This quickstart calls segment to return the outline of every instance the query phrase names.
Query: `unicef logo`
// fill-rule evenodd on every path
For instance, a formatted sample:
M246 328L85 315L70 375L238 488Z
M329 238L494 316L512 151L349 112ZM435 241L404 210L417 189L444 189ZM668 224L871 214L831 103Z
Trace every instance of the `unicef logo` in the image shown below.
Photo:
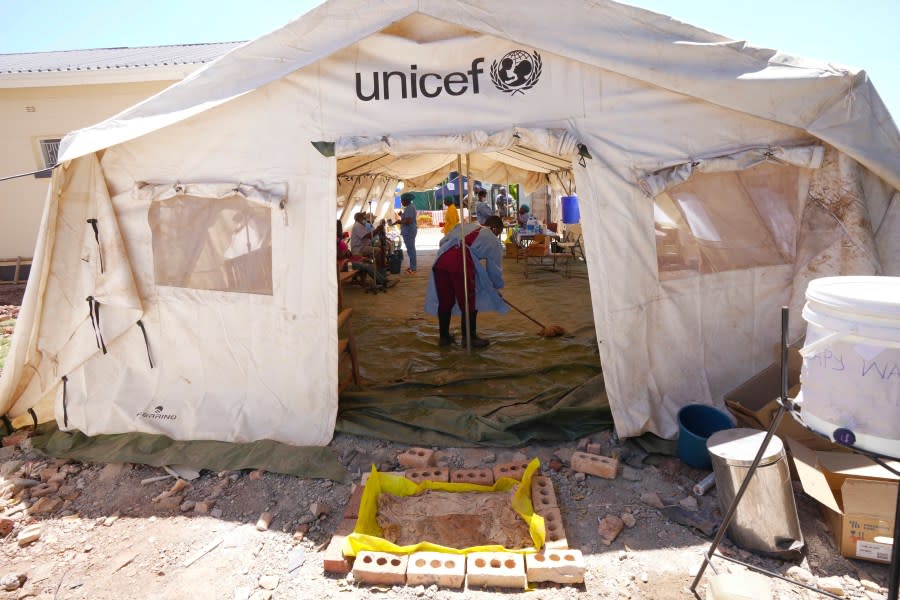
M532 88L539 80L542 70L542 62L537 50L530 54L523 50L513 50L505 55L498 61L493 61L491 68L491 79L497 89L510 94L523 93Z

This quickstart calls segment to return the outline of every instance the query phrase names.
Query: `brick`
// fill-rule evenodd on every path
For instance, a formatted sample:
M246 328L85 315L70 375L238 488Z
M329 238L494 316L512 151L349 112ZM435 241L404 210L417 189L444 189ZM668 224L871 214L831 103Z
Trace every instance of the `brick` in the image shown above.
M26 527L18 533L17 538L18 546L25 546L40 539L42 532L42 526L39 522Z
M268 530L270 526L273 519L273 515L269 512L262 512L256 524L256 529L259 531L264 531Z
M494 482L494 475L492 469L453 469L450 473L450 481L454 483L468 483L491 486Z
M607 546L611 545L624 528L624 521L616 515L607 515L598 523L598 536L601 542Z
M592 454L599 455L603 453L604 447L602 444L596 443L590 443L585 447L585 452Z
M345 509L344 518L352 518L354 519L358 517L359 509L364 488L364 485L356 485L354 490L348 502L347 508Z
M402 466L408 468L423 468L433 466L434 456L433 450L417 447L412 447L397 455L398 463Z
M554 508L558 506L556 497L552 481L549 477L541 476L534 476L532 479L531 494L532 502L535 512L540 513L541 509L550 508Z
M345 574L351 571L353 563L352 558L343 556L343 545L346 538L354 530L356 523L356 518L344 518L339 524L329 543L324 553L323 566L325 572L336 574Z
M617 459L580 452L575 452L572 457L571 465L573 470L589 474L608 479L615 479L618 466L618 461Z
M566 549L547 549L540 553L525 555L528 582L550 582L566 584L576 584L583 583L586 566L582 553L578 550Z
M545 508L538 512L544 519L545 523L545 547L550 548L567 548L568 544L561 514L558 508Z
M408 556L372 551L360 551L357 556L352 569L354 580L373 585L405 585Z
M468 554L466 558L467 582L469 586L490 586L520 589L525 589L527 582L524 557L520 554L497 552L476 552Z
M408 479L418 484L424 481L428 481L449 482L449 468L430 467L426 468L411 469L403 472L403 475Z
M427 586L434 584L449 588L461 588L465 581L466 556L462 555L451 554L436 552L417 552L410 555L407 565L406 582L408 586L422 585Z
M500 463L493 466L493 472L495 481L499 480L502 477L510 477L514 479L520 480L524 472L528 465L528 461L520 461L518 462Z
M343 545L345 540L345 536L333 536L325 550L323 560L323 568L325 572L335 574L345 574L350 572L352 567L353 561L343 555Z

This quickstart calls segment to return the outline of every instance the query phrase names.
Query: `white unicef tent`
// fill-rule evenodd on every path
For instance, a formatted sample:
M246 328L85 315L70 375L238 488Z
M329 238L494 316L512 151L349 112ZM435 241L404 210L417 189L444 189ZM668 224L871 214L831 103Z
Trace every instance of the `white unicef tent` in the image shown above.
M331 0L286 26L233 51L169 89L102 123L66 136L52 181L29 285L0 388L0 413L25 421L28 412L89 434L134 431L162 433L176 439L276 440L297 444L326 444L332 436L337 406L336 284L332 225L336 203L351 201L353 173L426 185L460 153L473 153L472 176L514 178L532 185L572 173L579 195L593 307L608 397L619 435L675 435L677 407L692 402L720 403L724 392L770 362L782 303L799 308L808 279L831 274L900 274L900 136L866 74L747 45L649 12L604 0L522 1L512 13L501 0Z

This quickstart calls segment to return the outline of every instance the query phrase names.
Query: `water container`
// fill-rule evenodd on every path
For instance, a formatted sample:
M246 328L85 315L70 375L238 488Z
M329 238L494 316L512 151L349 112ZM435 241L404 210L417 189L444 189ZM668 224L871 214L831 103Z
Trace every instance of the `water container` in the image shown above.
M820 278L809 282L802 316L808 323L805 345L802 351L801 391L798 397L803 421L811 429L840 443L890 457L900 458L900 366L900 277L853 276Z
M562 196L561 199L562 223L566 224L578 224L580 221L580 212L577 195L570 195L568 196Z
M728 536L740 547L785 559L798 558L802 551L804 543L797 512L785 450L781 439L774 435L770 440L738 505L728 529ZM728 510L745 478L767 432L746 428L736 428L716 432L706 441L715 475L718 500L723 514Z
M677 449L678 455L681 460L690 466L699 469L711 469L711 463L706 444L709 437L715 432L735 427L731 417L718 408L702 404L690 404L680 408L676 416L679 426L679 435Z

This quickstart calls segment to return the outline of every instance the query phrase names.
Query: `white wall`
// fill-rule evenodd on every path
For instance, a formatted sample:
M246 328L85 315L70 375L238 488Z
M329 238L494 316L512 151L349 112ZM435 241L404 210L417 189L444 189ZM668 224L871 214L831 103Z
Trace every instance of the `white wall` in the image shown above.
M39 141L48 138L62 138L67 132L88 126L105 119L167 87L172 81L0 89L0 168L0 177L35 171L43 167ZM29 176L0 182L0 260L20 257L31 258L50 179Z

